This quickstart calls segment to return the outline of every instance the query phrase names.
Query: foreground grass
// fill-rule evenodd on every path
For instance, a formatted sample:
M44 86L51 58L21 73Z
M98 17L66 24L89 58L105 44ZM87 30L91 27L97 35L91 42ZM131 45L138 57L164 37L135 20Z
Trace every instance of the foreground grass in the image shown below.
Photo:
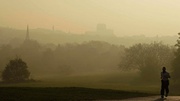
M80 100L117 100L129 98L135 97L148 96L154 95L155 94L151 94L136 92L130 92L117 90L103 89L82 88L80 87L44 87L46 88L38 87L0 87L0 101L65 101L69 100L73 101Z

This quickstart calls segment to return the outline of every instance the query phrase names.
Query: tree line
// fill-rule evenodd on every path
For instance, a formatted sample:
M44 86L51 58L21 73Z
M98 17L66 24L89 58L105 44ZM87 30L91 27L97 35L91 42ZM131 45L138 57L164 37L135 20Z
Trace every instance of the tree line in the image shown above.
M176 46L171 46L164 44L160 42L154 42L149 44L145 43L134 44L130 47L126 47L122 45L114 45L106 42L100 41L91 41L85 42L81 44L74 43L54 45L50 44L51 45L45 45L41 44L34 40L26 40L18 47L13 48L11 45L2 45L0 49L0 68L2 72L4 70L8 61L13 59L16 55L17 56L24 60L28 65L30 72L31 70L31 75L38 76L51 74L56 75L69 75L74 73L78 74L92 72L106 72L112 70L117 70L126 71L133 70L140 74L141 79L150 82L157 81L162 67L164 66L168 68L177 82L180 80L178 79L179 73L178 74L179 67L179 61L180 39L178 39Z
M28 65L29 69L31 72L31 76L35 76L54 75L69 75L74 73L79 74L85 73L88 72L103 72L118 68L119 59L122 54L124 54L124 46L113 45L106 42L98 41L93 41L85 42L81 44L72 43L66 44L60 44L54 47L53 48L51 44L49 45L43 45L33 40L28 40L30 41L25 41L18 47L14 48L10 45L2 45L0 49L0 67L1 71L5 69L4 68L8 62L10 60L17 56L24 60Z

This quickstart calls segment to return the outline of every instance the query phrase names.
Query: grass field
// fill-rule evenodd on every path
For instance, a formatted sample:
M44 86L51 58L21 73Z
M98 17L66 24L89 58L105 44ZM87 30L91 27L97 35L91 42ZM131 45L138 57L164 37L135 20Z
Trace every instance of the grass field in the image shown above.
M0 83L0 101L64 101L69 100L73 101L82 100L116 100L135 97L146 96L155 95L159 94L159 85L149 85L143 84L139 85L136 75L131 75L120 73L114 73L114 72L110 74L102 74L84 75L80 75L58 76L54 75L48 76L42 76L42 75L38 78L39 82L24 83L20 83L8 84Z
M110 89L127 91L134 92L138 92L155 93L159 93L160 86L159 85L161 84L153 85L147 84L143 84L143 82L138 82L136 75L132 75L132 72L131 75L127 74L120 73L118 72L119 73L103 74L98 74L88 75L90 74L82 75L77 75L61 76L57 75L45 76L41 76L41 77L37 79L41 81L38 82L26 83L6 84L1 84L0 82L0 87L79 87L101 89Z
M90 88L74 87L0 87L0 101L70 101L89 100L117 100L122 99L135 97L146 96L155 95L153 94L144 93L136 92L132 92L116 90L104 89L94 89Z

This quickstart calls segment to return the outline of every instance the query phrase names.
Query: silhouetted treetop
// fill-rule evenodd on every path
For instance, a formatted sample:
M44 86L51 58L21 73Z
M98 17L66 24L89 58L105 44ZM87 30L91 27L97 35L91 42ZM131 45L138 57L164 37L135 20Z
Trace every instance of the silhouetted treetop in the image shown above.
M6 82L21 82L25 81L29 79L30 73L27 69L28 67L26 63L21 59L20 58L16 58L14 59L9 61L9 62L2 73L2 80Z

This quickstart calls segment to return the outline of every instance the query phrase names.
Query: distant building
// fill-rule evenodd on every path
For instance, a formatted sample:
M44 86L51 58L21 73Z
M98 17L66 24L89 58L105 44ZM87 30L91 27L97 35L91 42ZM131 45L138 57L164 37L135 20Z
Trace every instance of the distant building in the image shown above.
M85 33L88 34L95 34L101 36L114 36L114 34L113 30L109 29L107 29L106 24L97 24L96 31L90 31Z
M29 33L29 26L27 24L27 28L25 41L29 41L30 40Z
M54 31L55 30L53 25L52 30Z
M29 31L29 27L27 24L26 36L23 44L22 45L25 49L30 50L35 49L39 49L40 45L36 40L34 40L30 39L30 37L29 33L30 35Z
M99 31L106 31L107 29L105 24L97 24L96 30Z

